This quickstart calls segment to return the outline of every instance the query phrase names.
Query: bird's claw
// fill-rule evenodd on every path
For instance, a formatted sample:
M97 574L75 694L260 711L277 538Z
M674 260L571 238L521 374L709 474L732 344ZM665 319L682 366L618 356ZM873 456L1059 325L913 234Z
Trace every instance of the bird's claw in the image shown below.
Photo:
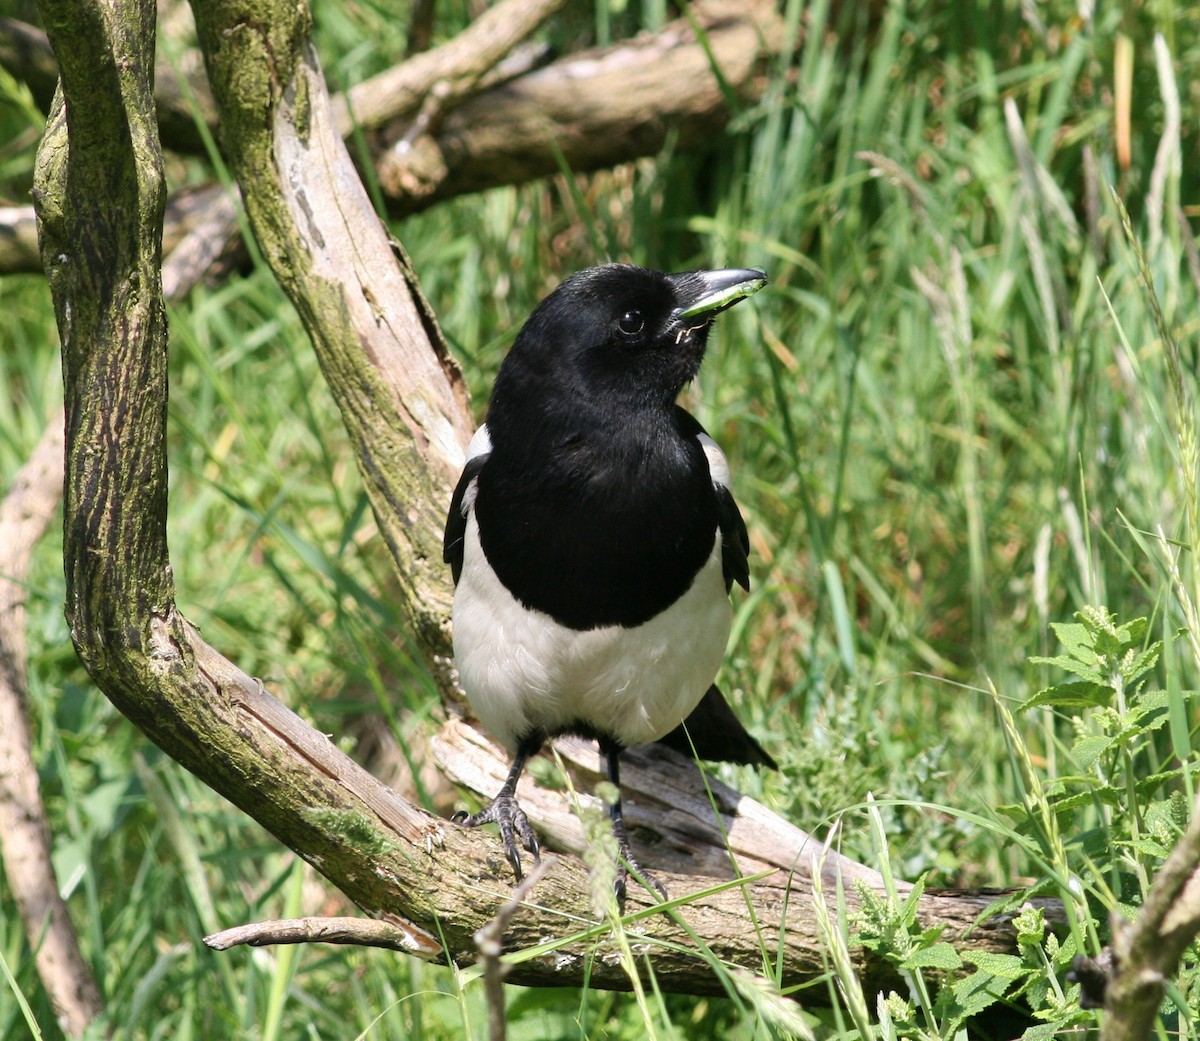
M641 867L633 857L628 843L621 843L619 849L617 869L613 885L615 895L619 906L623 907L626 895L628 877L632 874L654 889L664 901L669 899L668 892L664 884L653 875Z
M513 795L502 791L489 805L479 812L469 815L461 810L452 815L451 820L466 827L477 827L484 824L495 823L499 826L500 836L517 882L522 881L523 875L518 838L522 847L531 854L535 862L540 861L540 846L526 815Z

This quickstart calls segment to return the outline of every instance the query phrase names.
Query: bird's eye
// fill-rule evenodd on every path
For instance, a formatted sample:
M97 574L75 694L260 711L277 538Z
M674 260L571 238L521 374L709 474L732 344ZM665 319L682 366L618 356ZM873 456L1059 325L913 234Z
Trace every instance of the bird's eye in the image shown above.
M642 312L635 310L631 310L623 314L617 323L617 330L623 336L629 338L635 337L643 331L645 324Z

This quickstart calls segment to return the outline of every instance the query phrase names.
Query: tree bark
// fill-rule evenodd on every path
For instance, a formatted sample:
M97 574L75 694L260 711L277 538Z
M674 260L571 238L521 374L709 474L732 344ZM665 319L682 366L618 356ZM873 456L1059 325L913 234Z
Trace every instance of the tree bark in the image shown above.
M166 331L158 276L163 184L150 89L154 10L151 0L55 0L45 5L64 85L39 157L36 202L63 348L67 406L67 462L64 528L69 622L82 661L107 697L166 752L265 826L372 916L390 924L400 946L421 957L463 965L479 958L474 937L509 892L510 871L497 838L449 824L409 804L368 774L206 643L176 609L165 535ZM465 392L407 263L389 246L341 143L308 34L307 10L291 1L195 0L197 21L229 153L262 251L301 313L355 443L376 515L401 572L411 631L452 699L453 675L446 658L450 581L439 560L442 516L470 428ZM635 754L627 771L630 792L652 791L671 812L683 848L730 833L739 865L720 852L659 875L682 901L660 910L642 891L630 892L628 933L651 957L659 987L696 993L720 991L721 983L694 951L696 936L722 961L756 969L777 955L784 987L815 980L824 972L808 884L810 838L718 784L713 791L722 826L679 761L656 775ZM522 955L510 966L512 982L626 988L630 985L606 925L577 927L589 904L588 873L579 858L563 855L512 921L505 942ZM1006 921L973 928L980 901L930 896L921 903L922 927L944 926L946 939L994 950L1013 950L1015 939ZM496 756L478 748L463 758L452 745L480 740L451 719L442 748L445 762L488 765ZM830 852L820 868L829 877L875 879L872 871ZM862 955L858 965L871 989L894 983L886 967ZM664 835L656 815L637 817L636 796L626 812ZM572 937L550 951L538 945L566 931ZM746 880L743 859L764 872ZM541 806L527 782L521 795Z
M406 258L390 244L332 123L332 109L308 37L307 9L280 3L267 12L261 4L205 2L193 5L209 77L222 110L222 141L243 194L247 215L267 261L302 318L351 437L375 515L404 583L403 603L409 627L443 674L450 652L448 618L451 595L440 554L445 500L460 467L471 427L465 387Z

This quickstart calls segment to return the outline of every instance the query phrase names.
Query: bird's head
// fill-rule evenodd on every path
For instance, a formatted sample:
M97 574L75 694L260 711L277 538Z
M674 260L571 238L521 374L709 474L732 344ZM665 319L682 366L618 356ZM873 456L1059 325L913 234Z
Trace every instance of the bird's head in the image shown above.
M502 396L508 384L520 382L530 394L545 391L604 407L670 408L684 385L696 376L704 356L709 329L717 314L760 289L768 281L764 272L756 269L697 270L670 275L630 265L612 264L584 270L568 278L538 306L519 334L500 374L495 393Z

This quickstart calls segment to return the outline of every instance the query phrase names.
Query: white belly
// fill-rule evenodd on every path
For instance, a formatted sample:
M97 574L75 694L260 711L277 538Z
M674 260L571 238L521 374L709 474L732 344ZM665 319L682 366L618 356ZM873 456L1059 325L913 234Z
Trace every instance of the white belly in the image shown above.
M659 739L683 721L707 691L722 661L733 617L722 573L720 535L716 536L712 553L685 594L676 603L641 625L631 628L612 626L580 632L563 626L542 612L530 610L517 601L496 577L482 551L474 512L467 519L463 566L453 606L454 651L460 677L472 707L489 732L513 752L521 738L536 728L552 733L579 721L629 746Z

